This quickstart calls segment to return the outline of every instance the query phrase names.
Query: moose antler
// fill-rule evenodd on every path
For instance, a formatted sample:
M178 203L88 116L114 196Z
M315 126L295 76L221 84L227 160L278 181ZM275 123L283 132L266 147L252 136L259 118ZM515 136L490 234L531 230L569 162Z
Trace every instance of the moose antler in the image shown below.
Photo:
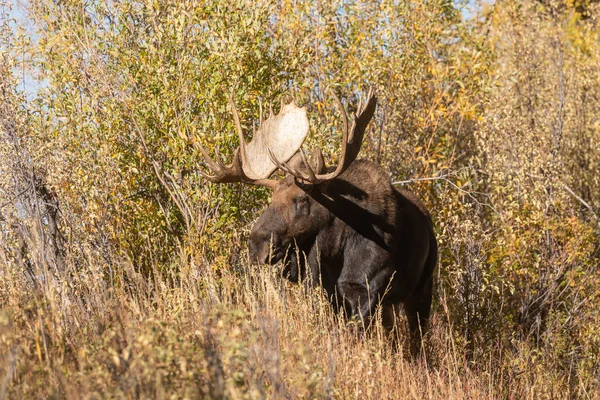
M296 167L292 168L285 162L279 161L277 155L269 149L269 156L273 163L283 171L311 184L318 184L336 178L345 171L356 158L360 150L366 128L373 116L376 106L377 100L372 87L368 93L367 100L363 106L359 103L351 128L348 130L348 117L340 100L335 93L333 93L337 106L342 114L343 122L343 131L342 152L339 163L333 172L323 174L319 174L318 170L315 172L302 151L299 152L304 164L306 171L300 169ZM322 160L317 160L317 165L320 161L322 165Z
M306 109L297 107L294 102L282 106L280 113L276 115L271 114L266 120L262 121L262 108L261 106L260 126L254 134L250 143L246 143L242 129L238 113L232 98L229 99L232 110L237 133L241 144L236 150L231 164L225 166L217 149L216 153L216 161L211 158L203 147L195 141L194 144L198 149L212 174L208 174L202 171L199 172L204 178L214 183L233 183L238 182L270 187L274 188L276 181L267 178L279 167L271 161L269 155L274 154L277 159L287 161L298 151L305 139L308 132L308 119L306 113Z

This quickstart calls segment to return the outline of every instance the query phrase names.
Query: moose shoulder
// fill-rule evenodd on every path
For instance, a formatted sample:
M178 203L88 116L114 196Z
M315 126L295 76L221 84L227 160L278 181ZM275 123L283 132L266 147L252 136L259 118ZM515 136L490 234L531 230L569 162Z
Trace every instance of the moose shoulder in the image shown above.
M305 112L292 104L283 107L280 114L262 122L250 145L245 143L236 110L232 107L241 144L231 165L226 166L209 158L204 150L200 148L213 175L203 174L212 182L242 182L263 185L273 189L272 201L253 227L249 242L250 259L261 263L276 264L282 260L288 278L322 285L334 303L346 312L348 316L368 323L380 303L384 308L384 317L397 305L403 304L416 350L422 334L426 330L432 298L432 277L437 261L437 245L430 216L421 201L411 193L395 189L385 171L378 165L369 161L356 159L367 126L375 111L376 99L371 90L364 106L359 106L350 128L345 111L337 97L336 102L342 114L344 130L340 163L334 168L326 167L319 149L314 150L309 160L300 149L309 128ZM267 178L279 167L287 175L278 181ZM393 319L384 318L384 323L391 326ZM250 159L260 159L260 165Z

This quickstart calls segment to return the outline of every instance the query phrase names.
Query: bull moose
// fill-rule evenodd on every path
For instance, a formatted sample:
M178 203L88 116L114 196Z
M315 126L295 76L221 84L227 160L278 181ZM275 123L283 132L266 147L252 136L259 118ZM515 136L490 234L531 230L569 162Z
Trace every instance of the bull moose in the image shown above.
M308 133L309 127L306 109L297 107L294 102L282 106L280 113L263 120L261 109L260 124L250 143L246 143L235 105L230 101L240 144L230 165L224 165L218 153L215 162L200 145L196 145L211 173L200 172L203 177L214 183L243 183L270 187L273 191L272 200L252 229L249 241L249 254L252 261L274 265L282 261L289 279L323 287L335 305L350 317L368 324L378 304L383 306L383 323L388 328L393 328L395 310L402 303L408 320L414 351L419 351L421 334L426 330L432 299L433 272L437 263L437 244L430 215L421 201L412 193L394 188L386 171L371 161L356 159L368 124L374 115L377 100L372 88L363 106L359 105L351 125L344 107L338 97L333 95L343 119L342 151L337 167L326 167L320 148L316 148L309 157L300 148ZM281 180L268 179L278 169L286 174Z

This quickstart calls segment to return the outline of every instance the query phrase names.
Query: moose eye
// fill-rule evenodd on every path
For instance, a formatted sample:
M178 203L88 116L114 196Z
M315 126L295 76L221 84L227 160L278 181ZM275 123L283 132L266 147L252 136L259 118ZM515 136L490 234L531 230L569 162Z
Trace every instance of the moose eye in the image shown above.
M301 196L294 199L294 206L295 212L297 216L305 216L309 214L308 197L309 196Z
M306 203L308 200L309 199L305 196L300 197L296 198L296 202L298 205L302 205Z

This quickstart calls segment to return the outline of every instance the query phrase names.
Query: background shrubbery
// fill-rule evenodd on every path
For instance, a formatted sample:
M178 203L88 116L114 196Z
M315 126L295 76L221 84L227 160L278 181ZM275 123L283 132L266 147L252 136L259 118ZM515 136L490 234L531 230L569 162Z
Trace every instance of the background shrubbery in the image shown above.
M600 390L600 6L596 1L505 1L478 5L441 1L420 2L274 1L31 1L24 19L10 2L0 2L0 397L272 397L401 398L595 398ZM379 327L367 338L356 340L320 295L279 280L276 270L248 266L245 246L250 226L268 200L267 190L239 185L210 186L197 173L202 166L194 141L229 158L237 143L228 99L232 94L249 136L261 110L290 97L308 108L312 134L306 146L319 144L333 163L338 153L341 123L327 89L332 88L352 111L369 86L376 86L379 104L361 155L382 164L394 182L419 194L431 209L442 249L427 360L414 362L392 352Z

